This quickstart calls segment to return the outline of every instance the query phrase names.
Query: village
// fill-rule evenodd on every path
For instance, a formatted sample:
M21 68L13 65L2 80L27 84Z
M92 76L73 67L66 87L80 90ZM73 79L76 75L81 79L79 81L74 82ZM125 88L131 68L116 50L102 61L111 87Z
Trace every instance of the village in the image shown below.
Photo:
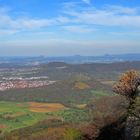
M10 89L16 89L14 88L18 89L31 88L35 88L49 85L55 83L55 81L43 80L32 80L21 79L17 80L8 80L0 81L0 91L4 91Z

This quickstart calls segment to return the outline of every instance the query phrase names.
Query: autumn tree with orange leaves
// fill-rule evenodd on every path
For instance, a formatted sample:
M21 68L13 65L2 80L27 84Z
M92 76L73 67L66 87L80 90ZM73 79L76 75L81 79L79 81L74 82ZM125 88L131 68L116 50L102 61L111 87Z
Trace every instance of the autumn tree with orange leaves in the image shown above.
M130 70L123 74L122 75L117 83L114 85L113 90L115 92L118 94L125 96L130 102L134 100L138 94L139 90L138 92L138 88L140 84L140 78L138 72L134 70Z

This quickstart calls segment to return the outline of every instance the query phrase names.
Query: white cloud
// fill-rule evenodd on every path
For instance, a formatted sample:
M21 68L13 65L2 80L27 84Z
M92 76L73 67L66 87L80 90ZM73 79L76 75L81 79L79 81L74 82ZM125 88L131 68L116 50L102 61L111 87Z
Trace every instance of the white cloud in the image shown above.
M52 25L56 23L56 20L54 19L46 19L48 18L41 19L37 19L25 17L12 18L12 16L10 16L9 12L5 10L3 9L5 8L0 8L0 28L3 28L1 29L6 28L19 29L23 30L21 29L25 30L23 29L34 29L38 28L45 27Z
M1 28L4 27L12 28L17 29L31 29L43 27L46 27L53 24L55 22L47 19L33 19L23 18L13 19L9 16L5 15L0 15L1 20L0 21L0 26Z
M82 0L84 3L89 4L90 4L91 0Z
M63 16L60 16L56 18L56 22L57 21L60 23L68 23L72 21L67 17Z
M56 17L48 18L47 17L41 18L33 17L35 18L23 17L12 17L10 13L10 9L4 7L0 8L0 25L1 35L4 34L8 34L9 35L18 32L26 31L34 29L34 30L42 28L47 28L50 26L62 25L61 26L57 26L57 28L61 28L64 25L63 30L64 29L69 32L85 33L92 32L91 27L89 27L89 24L94 27L95 25L108 26L131 27L140 28L140 9L138 8L127 7L123 6L113 5L108 5L103 8L98 8L94 7L91 5L84 7L79 5L81 4L79 3L74 2L64 3L62 10L63 9ZM84 2L88 3L91 1L87 0L83 0ZM86 26L77 26L77 24L84 25Z
M110 26L124 26L129 27L127 26L134 27L140 27L140 19L139 8L131 8L119 6L108 6L106 7L101 9L97 9L94 7L89 8L85 9L85 8L79 10L75 9L73 9L65 11L65 15L66 14L73 17L73 21L76 21L77 23L97 25Z
M23 29L21 28L25 29L23 28L31 29L45 27L47 27L53 24L54 24L55 21L46 19L30 19L26 18L28 19L20 19L16 20L15 25L13 21L13 26L14 28L16 24L17 26L15 27L19 28Z
M63 29L69 32L76 33L90 33L96 30L90 29L89 27L81 26L77 26L79 25L75 26L63 26Z
M136 14L140 9L138 8L134 8L126 7L115 5L109 5L104 9L108 10L108 8L110 12L111 10L113 13L120 14L118 13L123 14Z
M0 36L11 35L12 35L18 32L18 30L10 30L4 29L0 29Z

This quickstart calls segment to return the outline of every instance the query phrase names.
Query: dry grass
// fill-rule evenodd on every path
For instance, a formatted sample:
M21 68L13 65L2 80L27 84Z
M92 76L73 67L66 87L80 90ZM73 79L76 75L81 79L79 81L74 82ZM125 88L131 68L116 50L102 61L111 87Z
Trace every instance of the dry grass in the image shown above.
M2 129L6 128L6 125L4 124L0 124L0 129Z
M22 112L18 112L14 114L13 117L18 117L26 115L27 113Z
M86 89L90 88L89 85L85 84L87 83L80 82L76 82L75 84L75 88L79 89L83 90L81 89Z
M41 103L33 102L29 102L29 110L33 112L43 112L41 113L46 112L53 112L66 109L67 108L63 105L59 103Z
M112 80L108 81L103 81L100 83L112 86L114 85L116 81L110 81Z
M88 104L80 104L78 105L75 106L81 109L85 108L87 105Z

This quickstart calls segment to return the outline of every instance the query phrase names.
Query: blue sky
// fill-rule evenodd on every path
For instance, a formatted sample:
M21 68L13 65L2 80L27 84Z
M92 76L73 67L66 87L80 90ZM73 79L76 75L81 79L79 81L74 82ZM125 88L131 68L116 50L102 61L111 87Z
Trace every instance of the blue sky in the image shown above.
M132 53L140 53L140 0L0 0L0 56L31 55L31 56L38 55L53 56L68 55L74 55L78 54L83 55L98 55L109 54Z

